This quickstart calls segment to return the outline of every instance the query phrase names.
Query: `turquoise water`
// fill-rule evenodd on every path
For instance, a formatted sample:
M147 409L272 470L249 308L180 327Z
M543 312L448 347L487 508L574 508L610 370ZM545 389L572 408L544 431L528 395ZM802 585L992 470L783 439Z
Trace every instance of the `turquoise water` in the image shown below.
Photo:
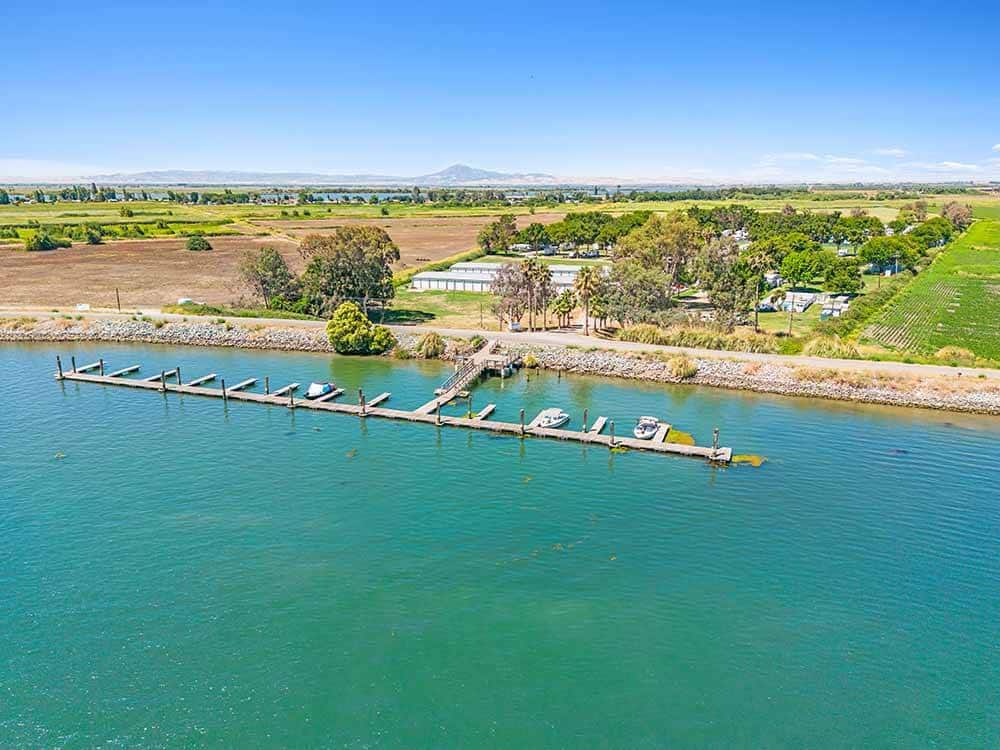
M181 364L186 379L214 370L231 382L269 373L273 384L331 378L353 391L394 392L389 406L416 407L448 371L438 364L180 348L32 345L0 348L0 747L610 747L988 747L1000 741L1000 490L1000 420L538 373L483 384L473 395L476 408L495 401L501 420L548 406L615 418L623 432L639 414L657 414L708 443L713 425L737 452L767 455L764 467L712 468L701 461L393 422L173 395L52 381L55 354L90 362L103 354L112 368L142 362L146 374Z

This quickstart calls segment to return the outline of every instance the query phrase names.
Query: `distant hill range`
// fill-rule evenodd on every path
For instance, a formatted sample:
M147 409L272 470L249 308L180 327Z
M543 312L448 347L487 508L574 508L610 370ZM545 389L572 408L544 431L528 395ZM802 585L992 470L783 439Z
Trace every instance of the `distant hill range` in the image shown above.
M540 173L507 173L474 168L466 165L456 164L438 172L411 177L367 174L328 174L304 172L272 172L193 170L169 170L97 175L77 178L78 181L117 185L231 185L264 186L316 185L371 186L506 186L551 185L561 182L556 176Z

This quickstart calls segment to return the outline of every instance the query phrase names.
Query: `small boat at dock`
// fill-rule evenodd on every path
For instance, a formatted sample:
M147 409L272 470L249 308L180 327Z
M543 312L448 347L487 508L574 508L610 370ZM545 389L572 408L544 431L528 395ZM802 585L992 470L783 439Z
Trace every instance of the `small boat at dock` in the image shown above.
M553 429L561 427L569 421L570 416L559 408L550 408L542 411L539 415L536 422L536 426L540 427Z
M335 383L325 382L312 382L309 386L305 394L305 398L310 399L317 399L334 391L336 387Z
M635 438L642 440L650 440L655 436L660 424L656 417L648 416L641 416L632 432Z

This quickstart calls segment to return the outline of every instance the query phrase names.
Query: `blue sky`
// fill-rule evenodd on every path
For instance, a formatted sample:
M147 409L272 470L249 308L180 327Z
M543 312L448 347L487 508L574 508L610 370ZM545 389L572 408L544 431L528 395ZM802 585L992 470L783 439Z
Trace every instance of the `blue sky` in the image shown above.
M689 3L374 3L151 3L147 6L96 2L3 3L0 11L5 69L0 95L3 113L0 174L34 177L154 169L223 169L412 175L430 172L456 162L505 171L541 171L557 175L711 181L1000 179L1000 3L971 2Z

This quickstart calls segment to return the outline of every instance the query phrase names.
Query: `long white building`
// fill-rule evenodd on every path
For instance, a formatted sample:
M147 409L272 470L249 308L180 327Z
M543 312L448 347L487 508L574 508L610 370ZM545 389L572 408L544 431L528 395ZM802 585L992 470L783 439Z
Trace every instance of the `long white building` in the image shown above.
M412 288L417 289L430 289L487 293L491 291L493 281L502 264L494 263L461 262L453 265L446 271L432 271L417 273L412 280ZM562 265L549 265L552 276L552 283L557 293L573 288L574 281L582 266Z

